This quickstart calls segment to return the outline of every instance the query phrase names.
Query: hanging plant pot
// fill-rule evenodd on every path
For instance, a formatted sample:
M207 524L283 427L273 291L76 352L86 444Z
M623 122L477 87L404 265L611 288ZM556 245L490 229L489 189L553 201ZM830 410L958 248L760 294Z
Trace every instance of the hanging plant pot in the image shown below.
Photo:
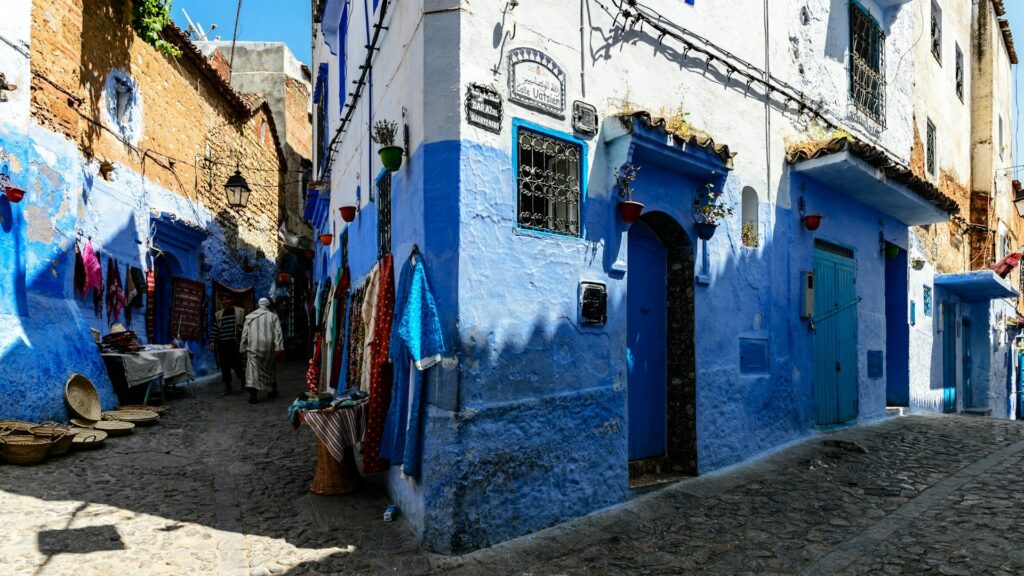
M637 221L640 217L644 207L643 203L631 200L626 200L619 203L621 217L626 224L631 224Z
M894 259L898 257L901 251L900 247L892 244L888 244L885 249L885 253L886 257L890 259Z
M342 219L347 223L351 223L355 219L356 213L356 206L343 206L339 208Z
M717 224L703 223L696 223L695 226L698 238L705 241L710 240L714 235L718 226Z
M925 264L925 260L922 258L915 258L911 260L911 265L914 270L922 270Z
M332 245L334 235L329 233L319 234L319 238L322 245L327 246Z
M5 195L8 201L12 203L17 203L21 201L25 194L25 190L12 186L5 186Z
M810 214L803 216L802 220L804 225L807 230L812 231L816 231L820 227L823 217L821 214Z
M379 154L383 165L389 172L397 172L401 167L403 159L403 148L398 146L388 146L380 149Z

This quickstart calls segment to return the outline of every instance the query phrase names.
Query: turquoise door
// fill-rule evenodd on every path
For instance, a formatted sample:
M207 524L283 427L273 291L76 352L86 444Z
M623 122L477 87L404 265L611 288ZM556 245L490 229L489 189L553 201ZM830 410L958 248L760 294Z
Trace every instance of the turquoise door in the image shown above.
M971 321L967 318L963 318L961 324L962 377L963 405L965 409L974 407L972 381L971 374L972 376L971 337Z
M956 359L957 355L956 344L956 321L955 306L951 303L944 303L942 307L943 347L943 412L950 413L956 411Z
M667 258L666 249L651 229L640 221L630 227L628 242L627 313L628 425L629 443L629 460L635 460L665 455L667 440L667 329L666 324Z
M813 387L818 425L832 425L850 422L857 417L857 302L854 260L847 249L830 246L826 249L819 248L815 249L814 356L814 382Z

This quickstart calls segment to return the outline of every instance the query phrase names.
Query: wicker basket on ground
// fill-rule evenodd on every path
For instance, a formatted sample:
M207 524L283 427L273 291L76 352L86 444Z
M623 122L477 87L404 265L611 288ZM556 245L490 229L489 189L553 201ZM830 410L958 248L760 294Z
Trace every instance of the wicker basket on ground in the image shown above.
M38 463L45 459L52 443L50 440L32 435L19 435L8 435L0 438L0 453L8 463L20 465L29 465Z

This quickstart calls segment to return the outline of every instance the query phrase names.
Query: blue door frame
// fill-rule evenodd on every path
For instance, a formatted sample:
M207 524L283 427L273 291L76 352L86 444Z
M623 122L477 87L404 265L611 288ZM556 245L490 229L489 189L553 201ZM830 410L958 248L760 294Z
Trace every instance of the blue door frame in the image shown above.
M971 322L967 317L961 319L961 351L962 373L963 407L965 409L974 407L973 394L972 375L973 363L971 349Z
M627 347L628 381L627 408L629 457L630 461L663 456L666 452L667 440L667 251L653 231L642 221L631 225L628 239L627 308Z
M848 423L856 419L858 410L857 342L857 304L855 263L852 258L817 248L814 255L815 285L814 320L814 393L817 423L824 426Z

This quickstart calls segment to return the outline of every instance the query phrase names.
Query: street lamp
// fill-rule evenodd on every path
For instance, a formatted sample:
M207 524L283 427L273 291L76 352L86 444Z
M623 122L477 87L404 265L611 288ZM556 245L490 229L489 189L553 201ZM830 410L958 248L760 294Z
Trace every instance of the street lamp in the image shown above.
M238 169L235 172L224 185L228 203L231 208L239 208L244 209L248 202L251 190L247 182Z

